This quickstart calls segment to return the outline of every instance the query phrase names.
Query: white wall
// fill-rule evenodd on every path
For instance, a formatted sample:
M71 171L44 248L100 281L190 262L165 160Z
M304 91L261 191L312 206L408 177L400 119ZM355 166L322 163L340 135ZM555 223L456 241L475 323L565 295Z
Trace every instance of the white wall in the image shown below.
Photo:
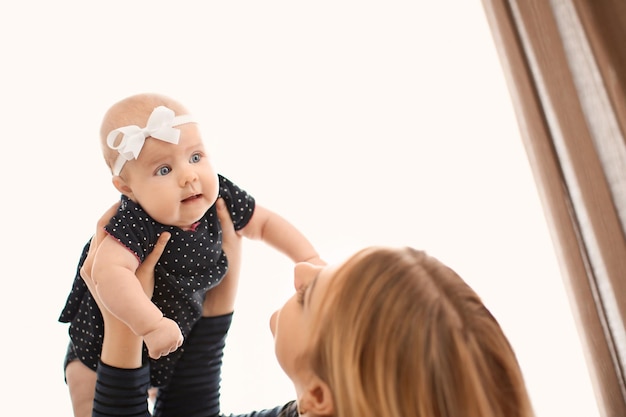
M475 287L498 318L518 353L538 416L592 417L598 415L582 352L492 39L479 1L259 1L219 2L111 1L98 3L74 1L6 1L0 7L0 109L3 144L3 289L0 304L3 329L4 406L28 414L70 415L70 405L61 369L68 329L56 321L71 285L78 256L100 213L117 199L99 152L97 137L101 116L110 104L130 94L152 90L171 95L186 103L199 119L220 171L301 228L328 260L337 260L368 244L410 245L425 249L453 267ZM291 262L257 242L246 243L244 276L225 359L222 396L225 412L272 406L294 397L273 356L267 318L291 292Z

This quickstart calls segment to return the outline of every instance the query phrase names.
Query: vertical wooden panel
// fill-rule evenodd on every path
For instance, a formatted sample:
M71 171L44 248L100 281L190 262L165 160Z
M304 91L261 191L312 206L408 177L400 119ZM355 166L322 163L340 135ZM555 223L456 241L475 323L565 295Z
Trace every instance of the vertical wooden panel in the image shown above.
M582 337L597 398L603 416L626 416L626 390L623 346L626 311L626 241L616 202L626 205L624 194L616 193L614 177L608 182L604 156L598 152L598 142L612 139L598 136L588 125L594 116L588 102L581 102L579 70L572 72L572 65L591 60L602 71L597 71L602 80L599 87L609 99L609 110L620 127L619 138L623 146L624 116L624 39L619 39L626 29L626 1L613 10L614 0L580 1L574 3L566 1L512 0L483 0L484 5L508 83L524 142L544 207L565 281L569 289L574 312ZM585 30L571 33L576 27L559 25L554 11L561 13L575 13ZM575 50L570 42L566 51L564 40L576 42L579 38L589 43L594 53L572 57L572 53L584 54L586 44Z
M626 4L625 0L604 0L600 1L575 0L574 3L591 44L614 109L617 114L623 137L626 130Z

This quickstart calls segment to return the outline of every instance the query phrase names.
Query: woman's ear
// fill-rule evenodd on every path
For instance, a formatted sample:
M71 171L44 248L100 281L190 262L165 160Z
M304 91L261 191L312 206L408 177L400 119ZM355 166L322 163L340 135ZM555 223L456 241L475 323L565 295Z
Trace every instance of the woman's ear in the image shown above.
M113 184L117 190L121 193L125 195L132 200L133 196L132 189L121 176L113 176L112 180Z
M328 385L318 377L316 376L310 380L298 401L298 407L301 413L309 413L320 416L333 416L335 411L333 395Z

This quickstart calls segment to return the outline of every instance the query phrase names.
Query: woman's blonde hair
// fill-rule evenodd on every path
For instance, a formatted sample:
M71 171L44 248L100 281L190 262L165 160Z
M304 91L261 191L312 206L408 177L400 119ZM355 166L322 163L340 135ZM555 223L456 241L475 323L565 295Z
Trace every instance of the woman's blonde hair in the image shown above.
M531 417L533 413L521 371L514 353L500 326L473 290L452 270L426 253L409 248L368 248L357 253L337 273L322 305L310 355L314 371L328 384L333 395L337 417Z

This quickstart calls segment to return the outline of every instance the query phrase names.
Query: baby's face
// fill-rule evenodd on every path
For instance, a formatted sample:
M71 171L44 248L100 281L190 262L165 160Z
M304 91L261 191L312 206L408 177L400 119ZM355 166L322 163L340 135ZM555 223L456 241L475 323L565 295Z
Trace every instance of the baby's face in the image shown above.
M154 138L147 138L138 158L127 162L122 173L125 183L131 190L127 195L136 202L153 218L160 223L178 227L185 230L191 228L216 201L219 189L217 174L204 147L198 126L194 123L179 125L180 135L179 144L173 144Z

